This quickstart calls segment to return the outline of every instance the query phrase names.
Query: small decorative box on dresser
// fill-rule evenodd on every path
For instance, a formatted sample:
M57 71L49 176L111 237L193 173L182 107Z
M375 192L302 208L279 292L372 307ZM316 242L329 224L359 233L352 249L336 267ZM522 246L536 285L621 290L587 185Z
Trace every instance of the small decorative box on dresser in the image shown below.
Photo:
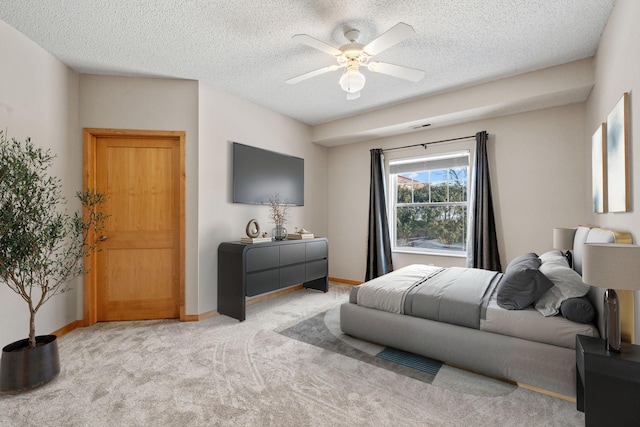
M607 426L640 426L640 346L626 343L622 343L621 353L610 352L605 349L605 339L576 335L576 377L577 409L585 413L585 423L586 427Z
M250 297L301 283L307 288L328 292L328 242L326 238L275 241L253 244L245 244L238 242L225 242L220 244L218 251L218 312L240 320L245 320L245 297Z

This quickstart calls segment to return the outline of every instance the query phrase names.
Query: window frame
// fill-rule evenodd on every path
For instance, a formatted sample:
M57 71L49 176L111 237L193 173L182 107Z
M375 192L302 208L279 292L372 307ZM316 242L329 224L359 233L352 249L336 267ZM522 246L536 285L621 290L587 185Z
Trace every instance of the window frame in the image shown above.
M392 248L392 253L401 253L423 255L430 255L461 258L466 258L467 254L466 250L458 250L427 248L418 248L403 246L397 246L397 208L402 205L413 206L466 206L466 221L464 226L466 234L469 226L469 201L471 186L471 182L473 170L472 165L473 156L471 150L467 149L441 152L437 154L395 158L388 161L388 194L389 198L387 202L389 222L391 225L389 231ZM466 201L462 202L430 202L408 203L398 203L397 198L397 177L401 173L392 173L391 170L393 165L404 163L409 163L459 157L463 157L468 155L467 176Z

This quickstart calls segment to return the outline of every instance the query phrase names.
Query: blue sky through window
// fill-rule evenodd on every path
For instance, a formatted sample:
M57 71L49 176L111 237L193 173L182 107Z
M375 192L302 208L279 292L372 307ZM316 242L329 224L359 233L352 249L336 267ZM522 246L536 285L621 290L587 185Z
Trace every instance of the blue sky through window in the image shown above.
M466 168L458 168L454 169L437 170L417 172L402 173L401 175L414 181L414 183L435 183L445 181L460 181L461 184L466 185L467 181L467 172Z

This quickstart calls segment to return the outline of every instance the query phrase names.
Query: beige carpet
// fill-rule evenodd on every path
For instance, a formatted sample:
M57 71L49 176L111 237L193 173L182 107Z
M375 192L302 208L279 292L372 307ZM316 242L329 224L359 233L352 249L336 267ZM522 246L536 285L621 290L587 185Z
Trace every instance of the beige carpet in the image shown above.
M62 370L58 378L42 388L21 395L0 397L0 426L332 426L584 426L584 415L575 410L575 404L447 367L439 371L432 384L278 333L327 311L327 326L336 333L335 306L346 300L350 286L333 284L328 293L304 290L249 306L245 323L222 315L195 323L163 321L101 323L89 328L78 329L59 339Z

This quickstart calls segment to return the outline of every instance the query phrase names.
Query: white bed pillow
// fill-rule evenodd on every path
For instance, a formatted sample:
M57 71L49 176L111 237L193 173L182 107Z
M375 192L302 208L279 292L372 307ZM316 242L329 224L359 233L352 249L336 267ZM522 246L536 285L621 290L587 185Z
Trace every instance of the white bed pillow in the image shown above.
M546 252L539 256L540 260L541 260L541 264L553 264L558 266L562 266L569 267L568 261L565 255L559 250L552 250L547 252Z
M562 302L568 298L579 297L586 295L590 287L583 283L580 275L566 264L561 266L559 262L543 262L539 270L553 282L554 286L545 293L534 305L535 309L545 316L552 316L558 314Z

